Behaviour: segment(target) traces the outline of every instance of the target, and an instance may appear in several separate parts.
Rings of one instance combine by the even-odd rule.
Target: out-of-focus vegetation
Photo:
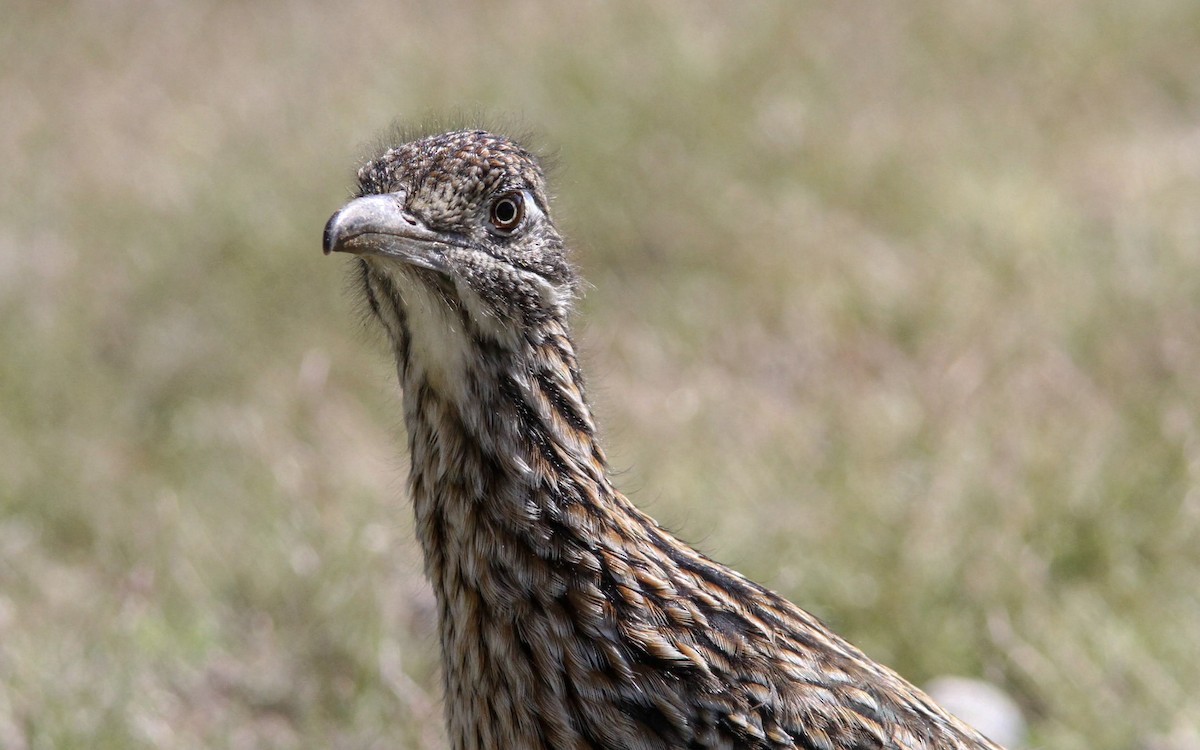
[[[809,608],[917,683],[943,672],[985,676],[1017,697],[1032,722],[1031,744],[1068,750],[1197,746],[1200,720],[1200,5],[1191,0],[859,3],[398,3],[10,2],[0,37],[0,748],[431,748],[443,745],[433,615],[403,493],[402,427],[387,352],[360,324],[342,259],[320,256],[320,228],[348,194],[357,159],[391,120],[454,111],[512,114],[557,151],[557,211],[591,283],[577,323],[607,444],[635,501],[708,551]]]

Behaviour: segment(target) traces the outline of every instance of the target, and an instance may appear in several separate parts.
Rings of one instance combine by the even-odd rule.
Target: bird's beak
[[[444,252],[447,245],[455,243],[449,238],[428,228],[405,210],[398,196],[390,194],[363,196],[353,200],[331,216],[325,227],[323,243],[324,253],[340,252],[393,258],[411,265],[442,272],[446,270]]]

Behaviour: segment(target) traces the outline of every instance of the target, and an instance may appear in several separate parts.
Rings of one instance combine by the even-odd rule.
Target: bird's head
[[[324,232],[324,253],[343,252],[358,255],[362,281],[370,307],[397,341],[407,336],[411,327],[442,324],[469,326],[499,339],[521,337],[528,327],[565,315],[576,285],[576,274],[567,260],[563,240],[550,218],[544,175],[536,157],[511,139],[479,130],[462,130],[418,139],[386,150],[358,171],[358,195],[330,218]],[[433,313],[438,320],[412,320]]]

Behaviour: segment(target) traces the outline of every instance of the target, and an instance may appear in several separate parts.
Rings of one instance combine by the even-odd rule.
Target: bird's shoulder
[[[816,750],[884,748],[910,750],[997,748],[984,737],[941,709],[924,693],[834,633],[815,616],[728,567],[712,560],[658,527],[650,527],[649,538],[631,548],[618,563],[608,590],[615,605],[616,634],[636,676],[626,709],[642,717],[642,723],[658,733],[695,748],[806,748]]]

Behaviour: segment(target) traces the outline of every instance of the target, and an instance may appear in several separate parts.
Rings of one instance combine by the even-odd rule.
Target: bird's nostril
[[[323,251],[326,256],[333,251],[333,227],[340,212],[335,212],[326,223],[323,235]]]

